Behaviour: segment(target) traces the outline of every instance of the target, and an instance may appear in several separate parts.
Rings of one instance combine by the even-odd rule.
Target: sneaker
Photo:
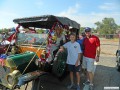
[[[93,84],[90,84],[89,87],[90,90],[95,90],[93,88]]]
[[[74,87],[76,85],[73,84],[71,84],[67,86],[67,89],[70,89]]]
[[[80,86],[78,84],[76,90],[80,90]]]
[[[82,84],[84,85],[89,85],[90,83],[90,81],[87,81]]]

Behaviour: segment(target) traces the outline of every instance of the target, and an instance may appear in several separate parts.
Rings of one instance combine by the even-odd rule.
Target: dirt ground
[[[118,40],[110,40],[101,38],[100,41],[101,39],[101,50],[100,61],[97,65],[95,73],[94,82],[94,90],[119,90],[120,88],[120,71],[119,73],[116,69],[116,61],[115,57],[116,51],[118,48]],[[59,81],[58,79],[51,75],[49,75],[41,77],[41,90],[67,90],[66,86],[69,84],[69,76],[66,77],[63,81]],[[83,84],[81,84],[85,81],[86,77],[83,75],[81,75],[81,82],[80,87],[81,85],[81,90],[83,90]],[[119,87],[119,89],[103,89],[106,87]],[[27,90],[31,90],[31,83],[29,83]],[[20,90],[25,90],[25,86],[22,86]],[[70,90],[74,90],[76,89],[72,89]],[[16,90],[18,90],[17,88]]]
[[[118,39],[106,39],[102,38],[100,39],[101,43],[101,53],[107,55],[112,55],[112,56],[116,54],[116,50],[118,49],[119,41]]]

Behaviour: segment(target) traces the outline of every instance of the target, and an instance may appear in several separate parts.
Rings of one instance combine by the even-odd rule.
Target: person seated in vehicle
[[[52,36],[52,38],[53,42],[51,46],[50,51],[51,56],[49,58],[50,61],[54,59],[54,57],[61,45],[63,45],[66,41],[65,35],[63,34],[63,30],[62,26],[58,25],[56,25],[55,28],[54,32]]]

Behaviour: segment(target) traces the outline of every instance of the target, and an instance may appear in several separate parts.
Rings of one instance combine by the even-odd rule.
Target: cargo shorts
[[[94,68],[95,64],[94,66],[95,59],[90,58],[83,56],[83,60],[82,67],[83,69],[87,69],[88,72],[94,72]]]

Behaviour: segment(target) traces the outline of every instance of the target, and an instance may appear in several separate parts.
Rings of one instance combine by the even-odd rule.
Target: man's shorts
[[[68,70],[72,72],[80,72],[80,65],[77,66],[68,64]]]
[[[90,58],[83,56],[83,59],[82,68],[87,69],[88,72],[94,72],[94,63],[95,59]]]

